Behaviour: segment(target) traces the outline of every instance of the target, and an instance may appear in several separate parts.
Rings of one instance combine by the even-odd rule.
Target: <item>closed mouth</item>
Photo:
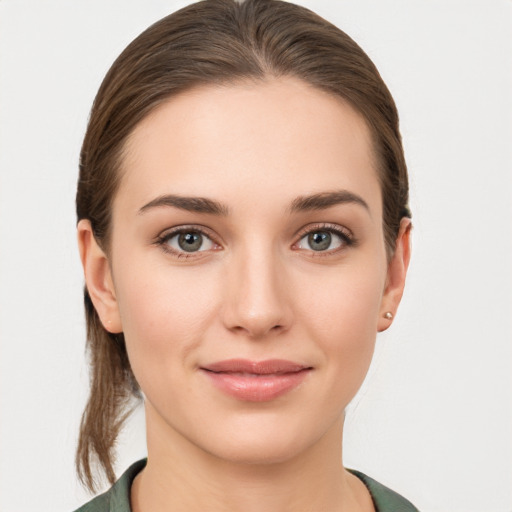
[[[241,359],[232,359],[209,364],[200,368],[209,378],[216,388],[228,395],[242,401],[257,402],[266,402],[271,401],[299,386],[313,368],[311,367],[285,360],[269,360],[257,362]]]

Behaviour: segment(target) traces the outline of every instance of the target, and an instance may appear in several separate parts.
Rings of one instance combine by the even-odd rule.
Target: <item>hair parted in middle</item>
[[[152,25],[127,46],[108,71],[95,98],[81,152],[76,203],[78,220],[89,219],[96,240],[108,257],[113,201],[123,174],[123,152],[127,139],[139,122],[161,104],[180,93],[202,85],[225,85],[245,81],[260,81],[282,77],[295,77],[350,104],[365,120],[371,132],[383,200],[383,230],[388,256],[392,254],[402,217],[409,217],[407,172],[399,130],[397,109],[390,93],[371,60],[347,34],[306,8],[278,0],[205,0],[187,6]],[[95,468],[98,464],[112,484],[115,480],[114,468],[115,442],[135,399],[141,400],[140,390],[131,369],[122,333],[113,335],[103,327],[86,288],[84,296],[91,371],[89,397],[82,419],[76,460],[77,470],[82,481],[91,491],[96,488]]]

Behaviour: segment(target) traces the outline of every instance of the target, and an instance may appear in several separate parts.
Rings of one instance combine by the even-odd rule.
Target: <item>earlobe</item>
[[[94,236],[91,225],[89,220],[83,219],[79,221],[77,228],[78,245],[87,288],[91,299],[103,325],[106,330],[112,333],[119,333],[123,331],[110,266],[107,256],[98,244]]]
[[[411,251],[410,244],[410,234],[412,225],[410,219],[404,217],[401,221],[400,227],[396,242],[395,250],[388,265],[388,269],[385,289],[381,303],[380,314],[377,327],[379,333],[389,328],[396,313],[403,294],[407,272],[409,264]]]

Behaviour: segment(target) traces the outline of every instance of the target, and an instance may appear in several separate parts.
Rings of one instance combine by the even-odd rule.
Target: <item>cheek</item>
[[[303,295],[300,312],[308,337],[315,340],[323,355],[323,363],[328,369],[328,383],[347,398],[342,401],[349,401],[362,383],[370,364],[374,349],[384,280],[384,276],[381,267],[363,266],[364,272],[354,267],[333,269],[332,274],[314,280],[315,285],[304,283],[308,293]]]
[[[301,294],[297,293],[300,301],[302,311],[300,316],[306,319],[311,328],[316,332],[334,341],[338,338],[347,339],[365,338],[369,335],[375,335],[384,285],[384,276],[381,268],[374,264],[359,269],[354,266],[347,266],[343,268],[334,268],[327,272],[304,276],[303,280],[298,287],[305,291]]]
[[[216,312],[216,305],[211,298],[218,296],[216,280],[202,275],[201,270],[189,268],[184,268],[177,271],[173,267],[156,263],[152,264],[138,265],[132,260],[125,260],[118,266],[116,278],[116,291],[128,353],[133,370],[144,390],[143,381],[149,376],[151,381],[162,375],[171,375],[170,371],[192,363],[186,358],[201,341],[202,335]],[[134,268],[138,268],[137,272],[129,272]]]

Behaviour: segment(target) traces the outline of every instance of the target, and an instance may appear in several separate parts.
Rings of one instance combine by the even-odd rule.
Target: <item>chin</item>
[[[207,443],[198,446],[217,458],[228,462],[251,465],[264,465],[285,463],[303,455],[323,438],[330,429],[315,422],[309,425],[304,422],[295,422],[289,418],[285,421],[262,421],[253,421],[256,419],[251,417],[252,422],[247,420],[233,423],[219,430],[211,429]],[[204,440],[204,436],[199,437]]]
[[[305,448],[303,444],[298,442],[288,442],[284,444],[273,439],[261,439],[261,437],[250,442],[244,440],[238,443],[231,443],[226,446],[216,446],[209,450],[210,454],[221,460],[232,463],[246,465],[268,465],[284,463],[294,459],[303,452]]]

